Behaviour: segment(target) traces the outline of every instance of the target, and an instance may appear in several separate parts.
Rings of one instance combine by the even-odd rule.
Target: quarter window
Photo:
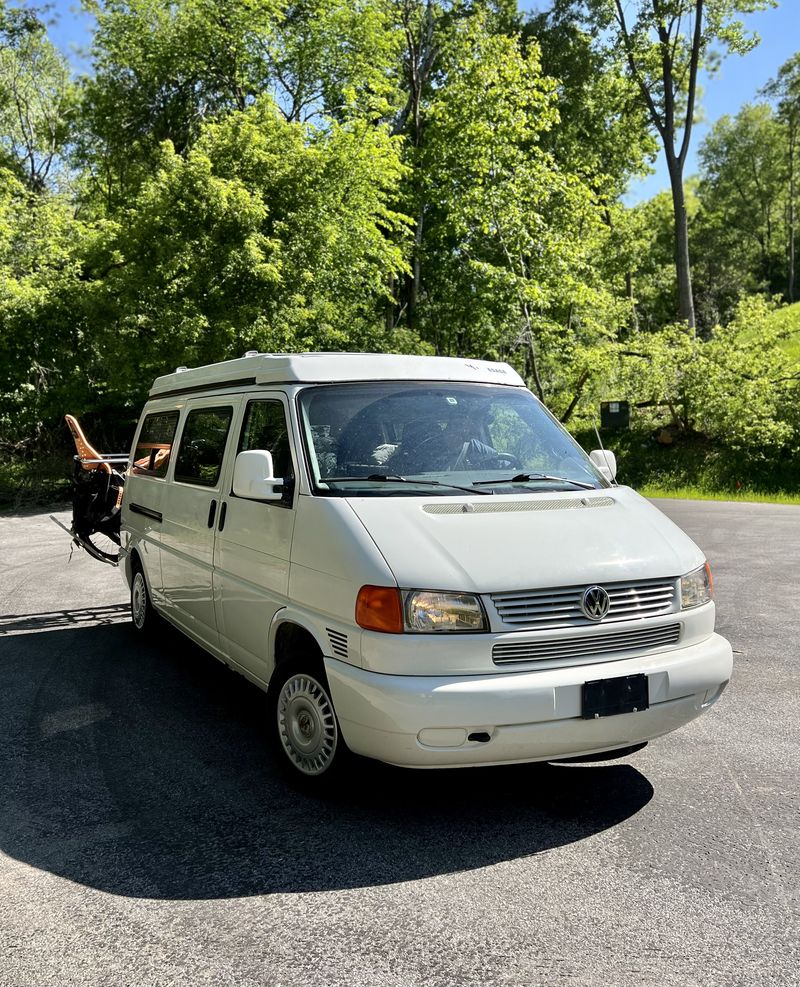
[[[162,478],[166,475],[179,416],[178,410],[153,413],[146,416],[140,431],[133,458],[132,472],[137,475],[143,475]]]
[[[269,451],[273,459],[275,477],[294,478],[286,418],[284,406],[279,400],[257,400],[248,404],[240,438],[238,451],[259,450]]]
[[[214,487],[218,482],[232,416],[232,408],[228,407],[194,409],[188,413],[183,430],[175,466],[175,481],[179,482]]]

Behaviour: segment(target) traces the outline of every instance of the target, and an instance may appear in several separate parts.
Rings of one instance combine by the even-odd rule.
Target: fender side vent
[[[346,659],[348,656],[348,642],[347,635],[341,632],[335,631],[329,628],[326,628],[333,654],[337,657]]]

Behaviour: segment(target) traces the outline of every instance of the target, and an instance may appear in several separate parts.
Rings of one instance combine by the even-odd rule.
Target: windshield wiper
[[[520,473],[511,478],[505,478],[475,481],[474,486],[485,485],[493,485],[522,483],[534,480],[540,480],[572,484],[580,488],[587,489],[598,489],[594,484],[569,478],[533,472],[534,473]]]
[[[358,481],[365,482],[392,482],[441,487],[460,490],[473,494],[478,493],[482,495],[491,494],[491,491],[474,490],[474,486],[464,486],[456,484],[432,480],[410,478],[395,474],[372,474],[365,476],[341,476],[320,478],[322,483]]]

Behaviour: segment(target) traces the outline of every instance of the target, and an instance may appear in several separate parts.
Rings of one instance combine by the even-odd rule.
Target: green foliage
[[[767,323],[769,327],[779,330],[779,346],[789,362],[790,366],[796,370],[800,369],[800,302],[794,304],[777,308],[771,312],[767,318]]]
[[[701,315],[700,321],[705,327],[729,320],[738,299],[760,290],[770,294],[779,293],[786,284],[786,191],[785,158],[780,124],[768,105],[745,105],[735,118],[725,116],[718,120],[702,144],[700,152],[701,179],[698,191],[701,207],[693,228],[696,296]]]
[[[46,192],[34,194],[19,177],[7,169],[0,169],[0,364],[0,434],[10,435],[15,442],[28,446],[41,439],[45,420],[57,411],[49,401],[50,390],[56,382],[62,394],[84,399],[87,386],[84,368],[79,365],[81,334],[71,317],[68,300],[80,277],[80,254],[85,231],[64,200]]]
[[[76,105],[76,91],[67,62],[47,38],[44,24],[34,10],[7,8],[4,1],[0,5],[0,163],[16,172],[32,191],[41,192],[59,171],[60,157],[72,135]]]
[[[630,210],[620,202],[629,179],[648,170],[672,92],[674,114],[690,122],[692,42],[685,28],[691,0],[635,4],[628,49],[614,33],[620,26],[616,0],[563,0],[525,22],[513,0],[212,0],[112,0],[96,5],[91,75],[75,81],[36,10],[9,8],[0,0],[0,449],[30,459],[59,443],[58,421],[66,410],[86,416],[100,444],[124,447],[151,379],[174,368],[234,357],[251,348],[269,351],[329,349],[457,354],[510,360],[560,418],[577,430],[594,423],[600,400],[628,397],[640,429],[674,436],[674,446],[721,463],[731,457],[764,478],[799,447],[796,314],[750,294],[791,293],[800,63],[790,59],[765,93],[775,106],[750,107],[715,127],[703,148],[701,179],[687,184],[684,205],[692,236],[701,338],[678,323],[673,197],[661,196]],[[737,13],[765,6],[765,0],[708,0],[696,59],[713,69],[713,47],[742,52],[752,43],[737,23]],[[665,82],[658,17],[669,26],[671,77]],[[33,476],[14,459],[0,477]]]
[[[594,32],[585,28],[574,16],[572,5],[557,1],[547,13],[535,14],[525,26],[522,35],[524,44],[534,42],[540,50],[543,65],[556,84],[559,125],[550,129],[542,138],[543,146],[549,149],[559,163],[580,175],[603,202],[610,207],[625,190],[631,178],[646,173],[657,151],[657,144],[638,87],[626,72],[625,60],[618,49],[597,46]]]
[[[774,459],[782,450],[794,452],[800,447],[800,417],[796,411],[800,394],[800,371],[782,345],[790,333],[786,326],[772,317],[772,306],[762,298],[754,297],[741,302],[734,318],[726,327],[719,327],[707,342],[682,325],[629,337],[619,355],[619,364],[611,385],[640,409],[640,422],[655,429],[669,425],[674,436],[701,435],[737,452],[746,451],[754,459]]]

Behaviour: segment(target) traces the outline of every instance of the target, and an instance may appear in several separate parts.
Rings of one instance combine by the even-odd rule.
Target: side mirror
[[[238,497],[262,501],[277,501],[282,499],[283,493],[281,488],[284,481],[273,476],[274,467],[271,452],[263,450],[250,450],[239,453],[235,459],[233,482],[233,493]]]
[[[607,450],[593,450],[590,454],[590,459],[594,466],[602,473],[605,478],[611,482],[615,480],[617,469],[616,458],[614,452]]]

